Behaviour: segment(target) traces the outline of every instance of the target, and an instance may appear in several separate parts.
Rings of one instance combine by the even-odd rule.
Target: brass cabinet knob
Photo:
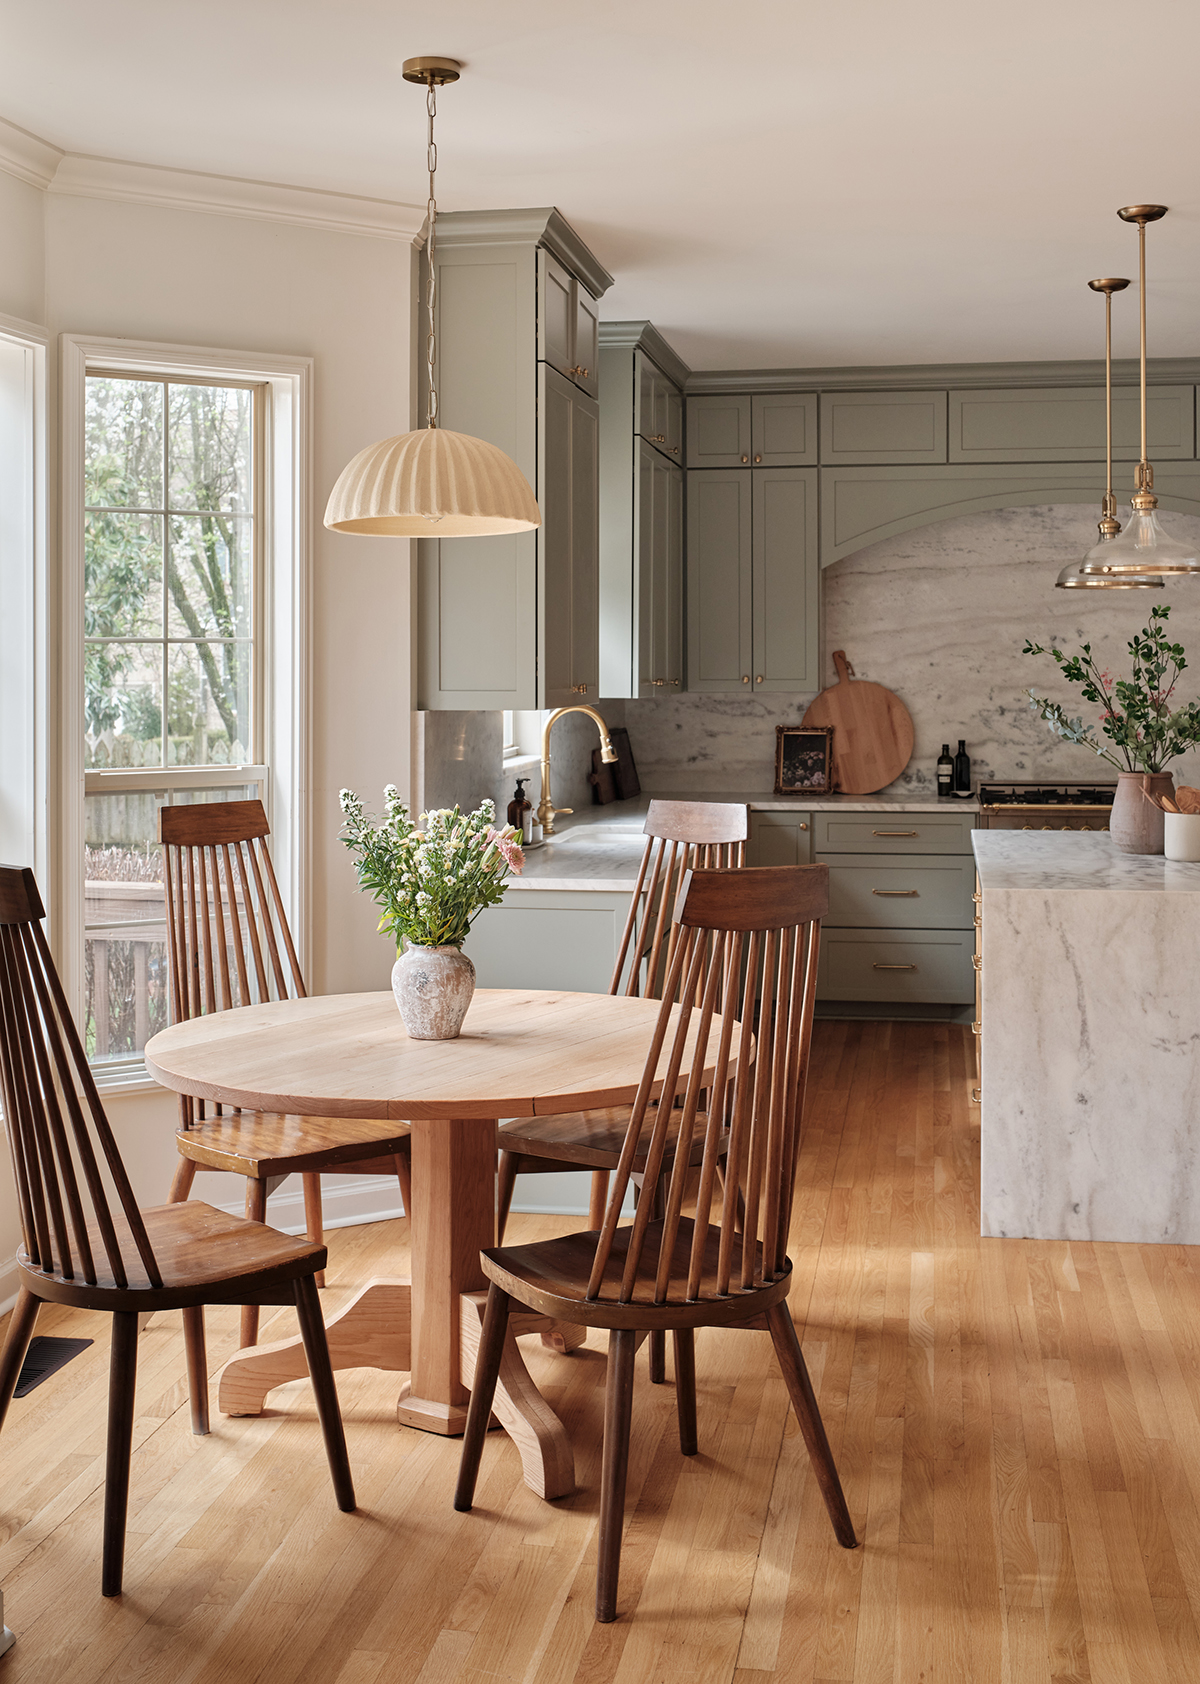
[[[763,680],[763,675],[760,674],[756,676],[756,683],[762,684]]]
[[[762,463],[762,458],[761,453],[755,455],[755,463]]]
[[[657,434],[655,435],[650,435],[650,442],[663,443],[666,439],[666,435],[662,434]]]
[[[807,822],[801,821],[798,825],[798,829],[801,831],[806,831],[810,828]]]
[[[679,453],[679,446],[672,446],[672,453],[678,455]]]
[[[669,681],[670,685],[674,687],[679,687],[680,683],[681,682],[679,678],[674,678]]]
[[[749,684],[750,680],[748,675],[742,675],[742,684]]]
[[[580,683],[571,686],[572,693],[581,694],[586,694],[588,687],[586,683]],[[563,812],[563,809],[558,810]]]
[[[741,461],[744,465],[749,463],[749,456],[744,454],[741,457]]]
[[[649,681],[652,686],[661,687],[665,684],[666,681],[662,679],[652,679]]]

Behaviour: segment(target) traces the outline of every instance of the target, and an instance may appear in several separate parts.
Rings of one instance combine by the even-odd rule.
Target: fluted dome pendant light
[[[1147,223],[1163,218],[1168,207],[1156,205],[1140,205],[1121,208],[1117,214],[1122,220],[1138,224],[1139,237],[1141,458],[1135,473],[1135,491],[1131,501],[1132,514],[1123,531],[1109,540],[1103,540],[1085,555],[1081,570],[1086,574],[1104,573],[1149,576],[1200,574],[1200,558],[1194,548],[1171,539],[1163,529],[1156,514],[1157,500],[1153,488],[1153,469],[1148,459],[1147,436],[1146,270],[1145,265],[1145,233]]]
[[[540,527],[540,513],[532,488],[516,463],[497,446],[471,436],[439,428],[436,380],[436,215],[435,180],[437,156],[434,134],[437,88],[458,80],[462,65],[452,59],[428,57],[406,60],[403,66],[404,79],[427,87],[429,179],[427,253],[428,271],[428,323],[426,353],[428,376],[427,425],[422,429],[385,439],[361,451],[341,473],[331,492],[324,519],[327,528],[354,534],[423,537],[465,537],[514,533]]]
[[[1115,515],[1116,506],[1112,486],[1112,439],[1111,316],[1112,293],[1125,289],[1130,284],[1126,278],[1110,278],[1089,280],[1089,289],[1105,294],[1106,453],[1106,488],[1102,501],[1102,515],[1099,524],[1099,542],[1089,553],[1089,558],[1097,555],[1122,531]],[[1058,589],[1163,589],[1162,579],[1124,573],[1112,573],[1107,571],[1085,572],[1083,562],[1075,562],[1064,568],[1054,583]]]

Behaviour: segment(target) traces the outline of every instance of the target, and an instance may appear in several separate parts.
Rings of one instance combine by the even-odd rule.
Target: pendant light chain
[[[427,427],[434,430],[437,426],[438,398],[435,381],[436,357],[436,330],[435,317],[437,281],[435,259],[435,231],[437,210],[435,194],[435,178],[437,166],[437,151],[434,135],[434,125],[436,114],[436,83],[431,75],[427,85],[428,134],[427,145],[427,164],[429,179],[427,210],[428,231],[427,242],[428,276],[427,300],[428,304],[428,321],[426,355],[428,376]]]

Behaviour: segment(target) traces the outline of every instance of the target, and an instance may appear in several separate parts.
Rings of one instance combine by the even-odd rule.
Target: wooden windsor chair
[[[163,807],[160,811],[173,1017],[178,1022],[207,1012],[307,994],[266,841],[270,829],[260,800]],[[220,1106],[208,1117],[204,1101],[180,1095],[181,1125],[176,1137],[180,1160],[168,1197],[172,1203],[188,1199],[197,1169],[225,1170],[246,1177],[246,1217],[264,1223],[269,1191],[291,1172],[302,1176],[308,1239],[323,1244],[321,1173],[396,1175],[406,1212],[411,1209],[410,1140],[406,1123],[228,1111]],[[242,1315],[241,1346],[257,1343],[258,1306],[248,1305]]]
[[[0,866],[0,1089],[15,1174],[23,1242],[17,1256],[21,1285],[0,1359],[0,1426],[7,1412],[43,1300],[113,1314],[101,1590],[108,1597],[121,1592],[135,1394],[139,1313],[181,1308],[185,1318],[193,1432],[207,1433],[209,1425],[203,1318],[205,1304],[286,1303],[296,1306],[339,1509],[350,1513],[356,1502],[315,1278],[327,1259],[324,1247],[227,1214],[197,1200],[139,1211],[41,927],[44,912],[32,871]]]
[[[691,868],[741,868],[744,864],[749,812],[743,804],[651,800],[644,828],[647,841],[608,993],[659,998],[668,968],[672,935],[671,914],[684,873]],[[500,1149],[497,1239],[502,1244],[517,1174],[556,1172],[568,1167],[593,1169],[588,1227],[599,1229],[603,1217],[610,1174],[619,1163],[630,1113],[628,1105],[595,1110],[517,1119],[502,1124],[497,1135]],[[634,1184],[639,1187],[644,1177],[644,1154],[633,1165]],[[671,1168],[670,1149],[663,1168]],[[698,1144],[692,1162],[699,1162]]]
[[[480,1254],[490,1284],[454,1506],[471,1509],[510,1309],[514,1302],[568,1322],[609,1329],[596,1616],[603,1623],[615,1618],[631,1419],[634,1354],[641,1335],[671,1331],[675,1344],[680,1445],[684,1455],[697,1452],[694,1330],[706,1326],[767,1328],[839,1543],[851,1549],[857,1541],[786,1299],[792,1272],[786,1251],[811,1038],[820,920],[828,911],[828,868],[823,866],[689,872],[684,883],[670,974],[601,1230]],[[682,1214],[690,1155],[677,1147],[662,1217],[643,1199],[631,1225],[618,1225],[634,1162],[645,1151],[648,1177],[657,1175],[666,1157],[669,1110],[651,1105],[651,1090],[664,1048],[669,1048],[661,1092],[675,1092],[690,1028],[697,1037],[679,1123],[680,1142],[702,1139],[703,1151],[693,1217]],[[724,1188],[716,1209],[719,1138],[726,1114],[732,1119]],[[705,1086],[711,1094],[707,1114],[698,1105]]]

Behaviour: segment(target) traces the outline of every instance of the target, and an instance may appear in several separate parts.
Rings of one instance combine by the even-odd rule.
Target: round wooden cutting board
[[[911,758],[914,742],[913,723],[905,706],[893,692],[874,682],[856,680],[843,650],[833,652],[839,682],[821,692],[807,710],[802,721],[803,726],[832,727],[833,787],[846,794],[871,794],[887,786],[901,774]]]

